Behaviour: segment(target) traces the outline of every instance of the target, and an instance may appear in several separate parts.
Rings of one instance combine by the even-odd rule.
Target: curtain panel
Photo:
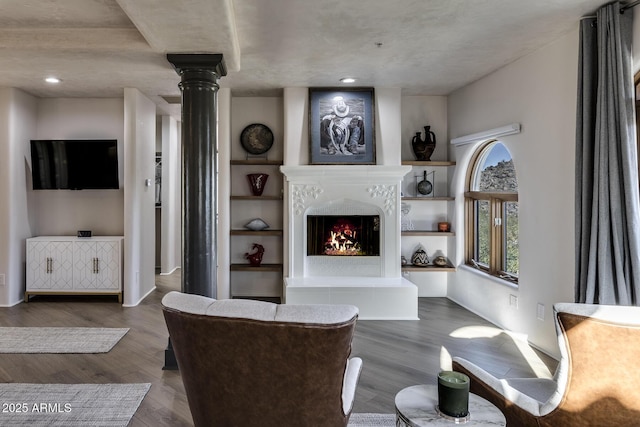
[[[598,10],[595,18],[582,19],[580,26],[580,38],[577,113],[576,146],[576,270],[575,301],[581,303],[638,305],[640,294],[640,227],[637,150],[631,48],[633,12],[620,13],[620,2],[607,4]]]

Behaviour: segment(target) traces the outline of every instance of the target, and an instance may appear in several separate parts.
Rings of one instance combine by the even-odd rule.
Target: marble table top
[[[396,414],[397,418],[396,426],[403,427],[450,426],[454,424],[463,423],[470,426],[506,426],[505,417],[498,408],[488,401],[472,393],[469,397],[469,412],[468,421],[457,422],[452,419],[445,418],[437,413],[436,407],[438,403],[437,385],[416,385],[401,390],[395,397]]]

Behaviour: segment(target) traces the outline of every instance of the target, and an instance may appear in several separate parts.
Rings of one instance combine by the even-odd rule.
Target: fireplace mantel
[[[346,177],[355,179],[364,182],[368,182],[371,180],[382,179],[401,180],[411,170],[410,166],[361,165],[299,165],[297,166],[281,166],[281,170],[286,177],[288,181],[294,182],[310,180],[309,179],[327,177],[331,180],[338,180]]]

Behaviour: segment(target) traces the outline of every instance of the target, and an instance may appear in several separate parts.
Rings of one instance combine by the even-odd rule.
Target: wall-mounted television
[[[31,159],[33,190],[61,189],[79,190],[84,189],[119,189],[117,139],[92,139],[90,140],[31,140]]]

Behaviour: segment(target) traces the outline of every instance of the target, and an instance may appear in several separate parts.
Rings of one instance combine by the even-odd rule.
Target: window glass
[[[506,273],[516,276],[519,274],[519,260],[518,237],[518,202],[507,202],[504,204],[505,210],[505,238],[504,247],[506,248],[504,264]]]
[[[500,142],[496,141],[485,148],[478,158],[474,172],[471,191],[494,192],[517,192],[517,183],[514,165],[510,154],[506,147]]]
[[[467,206],[465,210],[467,215],[466,222],[468,229],[466,233],[466,263],[487,273],[515,283],[519,275],[519,226],[518,219],[519,211],[516,172],[510,152],[500,141],[492,141],[480,146],[469,169],[467,193],[465,193]]]
[[[476,201],[476,227],[477,231],[476,236],[476,262],[487,268],[490,262],[490,219],[489,202],[485,200]]]

